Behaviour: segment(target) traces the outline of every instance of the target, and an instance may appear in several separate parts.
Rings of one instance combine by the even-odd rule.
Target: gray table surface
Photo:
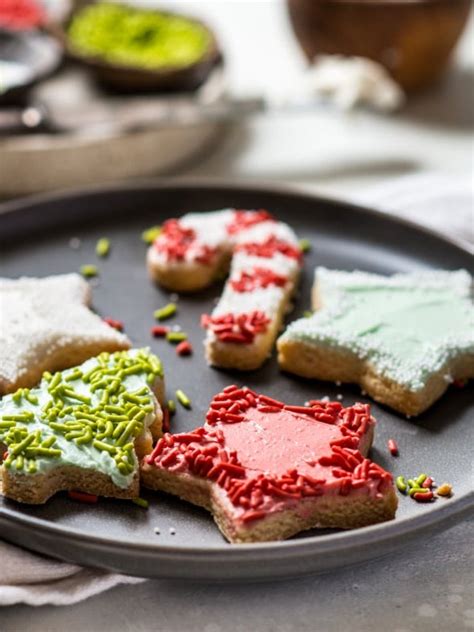
[[[0,632],[80,632],[139,631],[268,632],[310,631],[315,632],[379,632],[450,632],[474,628],[473,536],[474,521],[469,521],[391,556],[359,566],[308,579],[274,583],[235,585],[212,585],[157,581],[117,588],[76,605],[62,608],[15,606],[0,610]],[[396,176],[435,170],[460,174],[473,171],[472,117],[473,33],[472,25],[459,51],[457,65],[442,86],[412,102],[404,112],[394,118],[359,114],[344,116],[322,111],[302,117],[260,118],[234,131],[214,153],[186,171],[191,174],[294,182],[331,195],[347,195]],[[205,17],[217,27],[226,45],[230,82],[239,91],[251,90],[263,80],[268,86],[302,65],[302,59],[289,33],[281,1],[242,2],[216,1],[180,2],[180,7]],[[246,29],[245,46],[240,35],[239,22]]]
[[[4,632],[101,632],[116,630],[123,632],[182,632],[189,630],[208,632],[346,632],[452,632],[474,629],[474,610],[473,551],[474,519],[396,553],[365,564],[310,578],[282,582],[236,585],[151,581],[131,586],[123,586],[73,606],[59,608],[18,606],[3,608],[0,612],[0,629]]]

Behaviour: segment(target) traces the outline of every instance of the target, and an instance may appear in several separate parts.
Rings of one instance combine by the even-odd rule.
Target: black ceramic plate
[[[414,226],[365,209],[289,191],[243,186],[172,182],[103,189],[36,198],[3,206],[0,216],[0,251],[2,255],[2,276],[45,275],[77,271],[83,263],[98,263],[101,283],[94,291],[94,307],[101,315],[123,320],[128,334],[136,345],[149,345],[164,360],[168,393],[181,386],[193,400],[192,411],[180,410],[173,420],[172,431],[188,430],[201,424],[211,396],[231,382],[243,383],[278,398],[300,404],[310,398],[342,394],[345,405],[364,400],[358,388],[306,381],[280,373],[273,356],[261,370],[244,375],[207,368],[201,349],[200,313],[210,310],[221,289],[218,285],[199,295],[180,298],[178,322],[189,334],[196,351],[192,358],[177,358],[170,344],[150,338],[154,310],[168,300],[168,294],[149,283],[144,262],[146,248],[140,238],[141,230],[176,214],[231,206],[243,208],[265,207],[293,226],[300,236],[312,240],[312,251],[306,256],[303,283],[291,319],[309,307],[312,272],[316,264],[351,270],[355,268],[386,274],[432,268],[455,269],[472,265],[471,257],[457,245]],[[309,532],[287,542],[250,545],[228,545],[223,539],[207,513],[169,496],[144,491],[142,495],[151,501],[148,512],[128,502],[105,500],[94,506],[79,504],[60,494],[44,506],[28,507],[5,500],[0,501],[0,533],[3,538],[35,550],[67,560],[144,576],[230,580],[271,578],[310,573],[341,566],[386,553],[420,536],[427,538],[435,530],[447,527],[466,513],[474,500],[470,473],[473,438],[473,389],[452,389],[421,418],[411,421],[373,403],[373,412],[379,422],[372,457],[395,474],[413,475],[423,470],[434,476],[438,482],[449,481],[454,485],[455,497],[424,506],[402,496],[395,521],[348,532]],[[109,259],[97,261],[94,252],[96,240],[103,235],[111,239],[112,249]],[[395,437],[401,450],[398,459],[387,454],[387,438]],[[72,236],[81,239],[79,251],[69,246]]]

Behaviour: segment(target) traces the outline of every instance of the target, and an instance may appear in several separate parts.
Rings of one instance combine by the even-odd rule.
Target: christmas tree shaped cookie
[[[373,440],[374,422],[367,405],[359,404],[346,408],[339,402],[310,401],[308,406],[291,406],[244,388],[230,385],[212,399],[204,426],[188,433],[172,435],[166,434],[157,443],[153,452],[142,461],[142,481],[145,486],[171,493],[210,510],[223,534],[232,542],[251,542],[284,539],[308,528],[319,527],[353,528],[391,519],[395,514],[397,503],[391,474],[365,457]]]
[[[376,400],[408,415],[417,415],[425,410],[444,393],[451,381],[474,377],[474,311],[471,297],[472,279],[466,271],[445,272],[441,271],[398,274],[388,277],[356,271],[346,272],[317,268],[313,293],[313,306],[316,311],[312,316],[292,322],[278,341],[279,363],[283,369],[305,377],[327,380],[357,383]]]
[[[95,495],[122,498],[136,498],[139,491],[139,459],[152,450],[152,439],[161,436],[162,411],[159,403],[164,397],[163,369],[160,361],[145,348],[111,353],[104,352],[79,366],[53,374],[46,372],[37,388],[19,390],[0,401],[0,447],[2,451],[1,480],[2,493],[9,498],[22,502],[36,504],[45,502],[59,490],[77,490]]]

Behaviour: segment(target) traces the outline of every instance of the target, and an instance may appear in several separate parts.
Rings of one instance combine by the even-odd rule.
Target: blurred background
[[[73,186],[159,175],[235,178],[293,183],[326,194],[390,207],[401,186],[406,208],[421,192],[432,192],[434,216],[448,191],[451,206],[459,195],[464,210],[452,222],[459,222],[459,236],[466,237],[472,218],[474,83],[474,31],[470,0],[214,0],[157,2],[150,0],[119,5],[81,0],[0,0],[0,197],[5,198]]]

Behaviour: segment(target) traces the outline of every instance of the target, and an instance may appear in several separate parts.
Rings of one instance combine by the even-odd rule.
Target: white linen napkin
[[[468,244],[473,244],[473,192],[472,177],[465,178],[435,174],[424,174],[400,178],[380,185],[370,190],[352,196],[352,201],[372,206],[393,214],[409,218]],[[87,569],[54,560],[28,552],[6,543],[0,542],[0,605],[23,603],[31,605],[65,605],[75,603],[123,583],[141,583],[143,579],[92,569]]]

